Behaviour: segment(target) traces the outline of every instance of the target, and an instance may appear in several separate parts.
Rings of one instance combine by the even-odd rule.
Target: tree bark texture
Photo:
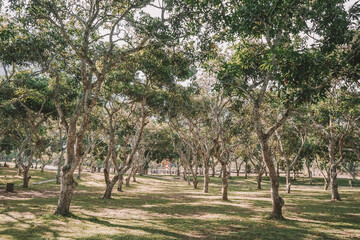
[[[228,201],[228,179],[227,168],[226,163],[222,163],[222,200],[227,201]]]
[[[61,179],[60,195],[59,198],[57,208],[55,211],[55,214],[59,214],[63,216],[69,215],[70,213],[70,206],[73,193],[78,184],[77,183],[73,178],[73,173],[66,169],[63,169],[63,175]]]
[[[282,219],[283,218],[282,213],[282,208],[284,204],[284,200],[280,197],[279,192],[279,184],[275,168],[271,154],[268,144],[268,140],[262,133],[259,137],[259,133],[258,135],[262,152],[262,157],[267,166],[269,171],[269,175],[271,183],[271,190],[272,208],[272,212],[270,216],[272,218],[278,219]]]
[[[209,165],[209,160],[204,158],[204,163],[203,161],[204,167],[204,182],[203,191],[204,193],[208,193],[209,191],[209,181],[210,183],[209,170],[210,166]]]
[[[123,174],[119,173],[119,180],[118,184],[117,191],[122,192],[123,190],[122,191],[123,181]]]
[[[287,163],[286,172],[286,192],[289,193],[290,193],[291,189],[289,188],[291,188],[290,173],[291,170],[290,169],[288,166],[289,166],[289,163]]]
[[[331,195],[331,200],[334,201],[341,201],[341,199],[338,190],[337,178],[337,174],[336,167],[334,166],[331,167],[330,177]]]

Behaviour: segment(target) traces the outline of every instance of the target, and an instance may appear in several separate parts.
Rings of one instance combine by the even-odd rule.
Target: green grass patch
[[[2,189],[0,195],[0,239],[169,239],[356,239],[360,238],[360,188],[349,188],[346,180],[339,179],[339,189],[343,202],[330,202],[330,191],[323,191],[323,179],[314,178],[314,184],[310,186],[307,178],[299,178],[293,182],[291,194],[285,194],[284,177],[280,178],[280,192],[285,201],[283,212],[285,220],[281,221],[269,220],[268,216],[271,211],[270,183],[268,178],[264,178],[261,191],[257,189],[256,179],[253,175],[247,179],[236,177],[229,179],[229,201],[221,201],[221,178],[211,177],[209,193],[202,193],[203,179],[200,175],[198,190],[175,176],[149,176],[137,177],[137,182],[132,182],[130,187],[123,187],[124,192],[117,192],[115,186],[111,199],[101,199],[105,186],[102,173],[83,173],[73,197],[71,206],[72,214],[67,217],[53,215],[58,199],[59,185],[53,182],[36,185],[32,183],[27,190],[17,186],[15,193],[5,193]],[[1,169],[0,183],[4,184],[10,180],[20,185],[22,180],[16,177],[16,169]],[[33,181],[43,181],[55,178],[55,172],[41,172],[37,170],[32,170]]]

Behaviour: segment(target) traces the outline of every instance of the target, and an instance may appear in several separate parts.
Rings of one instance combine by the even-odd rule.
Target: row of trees
[[[309,170],[313,163],[325,170],[324,177],[332,192],[332,199],[340,200],[336,182],[337,172],[340,165],[354,176],[359,163],[359,52],[359,3],[352,4],[347,11],[343,1],[242,1],[183,1],[171,0],[156,2],[146,0],[114,1],[89,0],[85,1],[16,1],[2,3],[0,38],[1,53],[0,58],[4,73],[1,78],[1,151],[17,151],[16,160],[24,178],[24,187],[28,186],[28,174],[34,155],[42,156],[51,145],[52,152],[58,152],[58,178],[61,183],[59,201],[55,214],[69,215],[71,199],[77,184],[73,176],[78,168],[78,178],[85,160],[89,155],[92,172],[95,158],[103,161],[106,189],[103,198],[109,198],[116,183],[121,192],[124,174],[130,169],[133,175],[140,164],[144,168],[149,160],[160,160],[167,158],[182,164],[185,174],[192,173],[194,188],[198,187],[197,172],[201,165],[204,176],[203,192],[209,192],[210,170],[220,163],[223,183],[223,200],[227,200],[227,176],[229,163],[235,162],[238,170],[243,160],[246,166],[253,165],[258,173],[258,187],[265,171],[269,174],[271,182],[272,218],[282,218],[283,199],[279,195],[278,170],[281,164],[286,171],[287,190],[290,194],[290,173],[298,168],[300,160],[304,160]],[[110,165],[115,169],[116,174],[110,175]]]

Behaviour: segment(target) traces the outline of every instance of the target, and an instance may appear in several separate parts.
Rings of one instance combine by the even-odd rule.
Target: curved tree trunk
[[[110,199],[111,198],[112,190],[116,182],[111,181],[110,183],[106,185],[106,189],[104,194],[102,198],[106,199]]]
[[[104,199],[110,199],[111,197],[112,191],[116,183],[119,179],[119,175],[115,175],[113,179],[110,182],[110,178],[107,170],[105,169],[104,168],[104,172],[106,183],[106,187],[105,192],[103,196]]]
[[[270,216],[272,218],[278,219],[282,219],[283,218],[282,213],[282,208],[284,204],[284,200],[280,197],[279,192],[279,184],[274,164],[272,159],[270,150],[268,144],[268,139],[264,137],[262,137],[261,139],[260,137],[260,142],[262,153],[263,160],[264,160],[268,168],[271,184],[271,190],[272,208],[272,212]]]

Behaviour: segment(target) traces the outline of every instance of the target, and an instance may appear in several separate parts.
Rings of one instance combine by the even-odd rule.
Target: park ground
[[[283,214],[286,219],[281,221],[271,220],[267,218],[271,209],[269,182],[265,177],[262,190],[257,190],[255,178],[232,177],[229,183],[229,201],[221,201],[221,178],[211,178],[210,193],[206,194],[202,193],[201,184],[199,189],[194,189],[185,182],[172,176],[150,176],[138,177],[136,182],[132,182],[130,187],[124,187],[124,192],[113,191],[112,200],[101,199],[105,184],[101,173],[84,173],[73,197],[71,209],[72,215],[65,217],[53,215],[58,198],[59,185],[52,181],[40,184],[35,183],[55,178],[55,172],[41,172],[37,170],[31,170],[31,186],[27,189],[21,189],[21,178],[16,175],[16,169],[0,168],[0,239],[167,239],[356,239],[360,239],[360,187],[349,187],[347,179],[339,179],[339,189],[343,202],[330,202],[330,191],[323,191],[322,179],[315,179],[314,185],[310,186],[306,178],[299,178],[293,183],[291,195],[285,193],[284,184],[281,185],[281,194],[285,201]],[[13,181],[16,189],[14,193],[6,193],[4,184]]]

